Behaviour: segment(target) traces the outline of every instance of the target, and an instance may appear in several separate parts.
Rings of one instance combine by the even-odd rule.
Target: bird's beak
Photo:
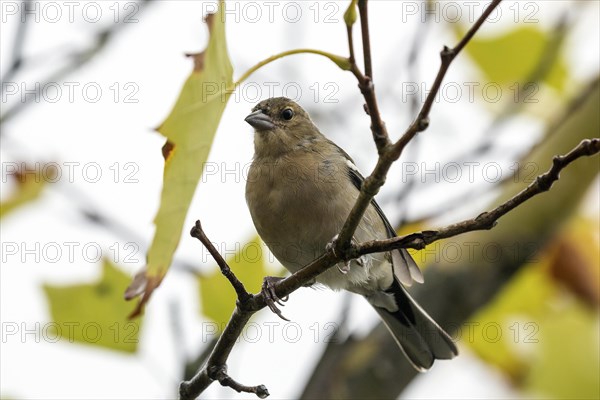
[[[258,110],[246,116],[245,121],[257,130],[269,130],[274,128],[275,126],[271,118],[260,110]]]

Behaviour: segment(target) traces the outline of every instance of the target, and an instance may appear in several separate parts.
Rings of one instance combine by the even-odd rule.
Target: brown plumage
[[[321,134],[308,115],[298,104],[286,98],[272,98],[259,103],[245,120],[255,128],[255,155],[249,172],[246,190],[246,198],[254,224],[259,234],[275,256],[289,271],[295,272],[325,252],[326,247],[340,231],[358,196],[363,179],[349,156],[340,148]],[[450,338],[410,297],[403,286],[423,281],[421,273],[409,254],[403,249],[389,253],[368,255],[352,262],[349,267],[331,268],[318,277],[316,281],[335,290],[345,289],[364,296],[377,311],[412,364],[419,370],[429,369],[435,359],[450,359],[458,353]],[[372,201],[354,235],[357,242],[394,237],[395,233],[377,203]]]

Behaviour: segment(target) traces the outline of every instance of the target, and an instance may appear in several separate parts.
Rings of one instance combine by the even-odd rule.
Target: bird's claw
[[[336,246],[336,241],[339,235],[335,235],[332,239],[326,246],[326,251],[332,251],[334,256],[338,257],[335,250]],[[351,260],[348,260],[343,263],[343,265],[337,264],[337,267],[340,272],[345,275],[350,271],[351,264]],[[368,256],[364,255],[356,259],[357,264],[362,267],[366,266],[368,263]],[[350,242],[354,245],[358,244],[354,238],[353,238]]]
[[[268,276],[264,278],[262,287],[261,291],[264,297],[265,301],[267,305],[271,311],[282,319],[286,321],[291,321],[283,316],[280,309],[276,305],[283,306],[285,305],[283,303],[287,301],[289,297],[287,295],[282,299],[278,297],[275,291],[273,284],[283,279],[283,278]]]
[[[337,267],[340,272],[341,273],[345,275],[346,274],[350,271],[350,265],[351,261],[349,260],[344,263],[339,263],[338,262]]]
[[[368,266],[367,265],[369,261],[369,260],[367,255],[362,255],[364,256],[361,256],[357,259],[356,260],[358,265],[362,267]]]
[[[338,256],[336,253],[336,242],[339,236],[339,235],[336,234],[332,239],[325,247],[325,248],[327,251],[331,251],[335,257],[339,257]]]

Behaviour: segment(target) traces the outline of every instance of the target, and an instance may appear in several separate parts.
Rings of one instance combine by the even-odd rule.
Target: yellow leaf
[[[61,286],[44,285],[44,290],[49,304],[53,322],[47,325],[49,332],[45,334],[50,340],[56,337],[71,342],[78,342],[131,353],[137,350],[140,326],[140,321],[127,321],[127,317],[133,307],[123,301],[122,288],[129,282],[129,276],[121,271],[108,260],[104,260],[102,277],[96,282],[88,284]]]
[[[233,69],[227,52],[225,30],[224,3],[220,2],[218,13],[207,16],[206,20],[210,33],[208,45],[204,52],[190,56],[194,58],[194,69],[187,80],[171,113],[159,128],[159,132],[167,138],[169,144],[163,148],[165,163],[160,207],[155,218],[156,232],[147,255],[146,282],[144,294],[132,316],[139,314],[152,292],[160,283],[170,266],[175,251],[179,243],[186,215],[209,153],[217,128],[233,87]]]
[[[563,37],[554,37],[533,26],[523,26],[497,37],[491,38],[481,38],[476,36],[470,41],[465,50],[478,65],[489,81],[516,90],[525,89],[526,81],[538,72],[547,71],[540,74],[543,81],[561,93],[565,88],[568,74],[566,65],[558,51],[554,52],[560,45]],[[464,29],[457,25],[456,32],[459,37],[464,37]],[[552,57],[547,56],[548,51]]]
[[[220,331],[229,319],[235,306],[236,294],[233,288],[229,282],[221,273],[218,268],[212,274],[200,277],[199,280],[201,304],[202,313],[209,318],[218,324]],[[252,240],[237,251],[235,255],[227,259],[227,263],[238,278],[244,285],[249,292],[258,292],[261,288],[263,280],[267,273],[264,258],[264,249],[257,235]]]
[[[501,369],[517,382],[526,374],[529,363],[531,363],[530,354],[538,345],[540,338],[539,330],[540,322],[547,311],[548,305],[556,294],[556,287],[545,271],[548,262],[547,257],[542,259],[540,263],[524,266],[519,272],[502,290],[495,300],[487,305],[474,316],[462,332],[468,332],[468,341],[463,337],[463,343],[467,344],[483,359],[489,363]]]
[[[40,168],[33,168],[21,163],[24,169],[7,175],[17,182],[16,191],[8,198],[0,204],[0,218],[1,218],[23,205],[33,201],[39,198],[46,184],[55,182],[58,177],[56,168],[51,164],[45,164]]]
[[[540,328],[540,337],[538,358],[533,365],[524,384],[527,391],[539,398],[544,397],[556,399],[600,399],[600,366],[598,356],[600,350],[598,330],[599,321],[597,312],[583,307],[577,303],[573,303],[567,308],[551,315]]]
[[[536,397],[565,398],[598,398],[600,385],[599,341],[598,330],[597,295],[589,288],[597,288],[598,244],[589,239],[592,233],[590,222],[579,218],[573,218],[532,262],[524,267],[502,290],[495,299],[476,314],[463,331],[462,342],[468,344],[480,357],[509,375],[518,386]],[[557,268],[569,269],[558,273]],[[588,251],[590,256],[589,260],[585,257]],[[468,332],[468,341],[464,333]]]

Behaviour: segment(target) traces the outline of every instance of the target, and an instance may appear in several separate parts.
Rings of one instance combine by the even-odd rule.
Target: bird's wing
[[[399,249],[391,252],[392,258],[392,262],[394,273],[401,283],[407,286],[412,285],[413,281],[423,283],[424,279],[422,274],[415,262],[406,249]],[[354,186],[360,191],[363,183],[365,179],[359,171],[351,157],[341,148],[334,143],[329,141],[347,161],[347,172]],[[395,231],[381,208],[373,198],[370,203],[374,208],[381,219],[386,229],[388,237],[392,238],[397,236]]]

